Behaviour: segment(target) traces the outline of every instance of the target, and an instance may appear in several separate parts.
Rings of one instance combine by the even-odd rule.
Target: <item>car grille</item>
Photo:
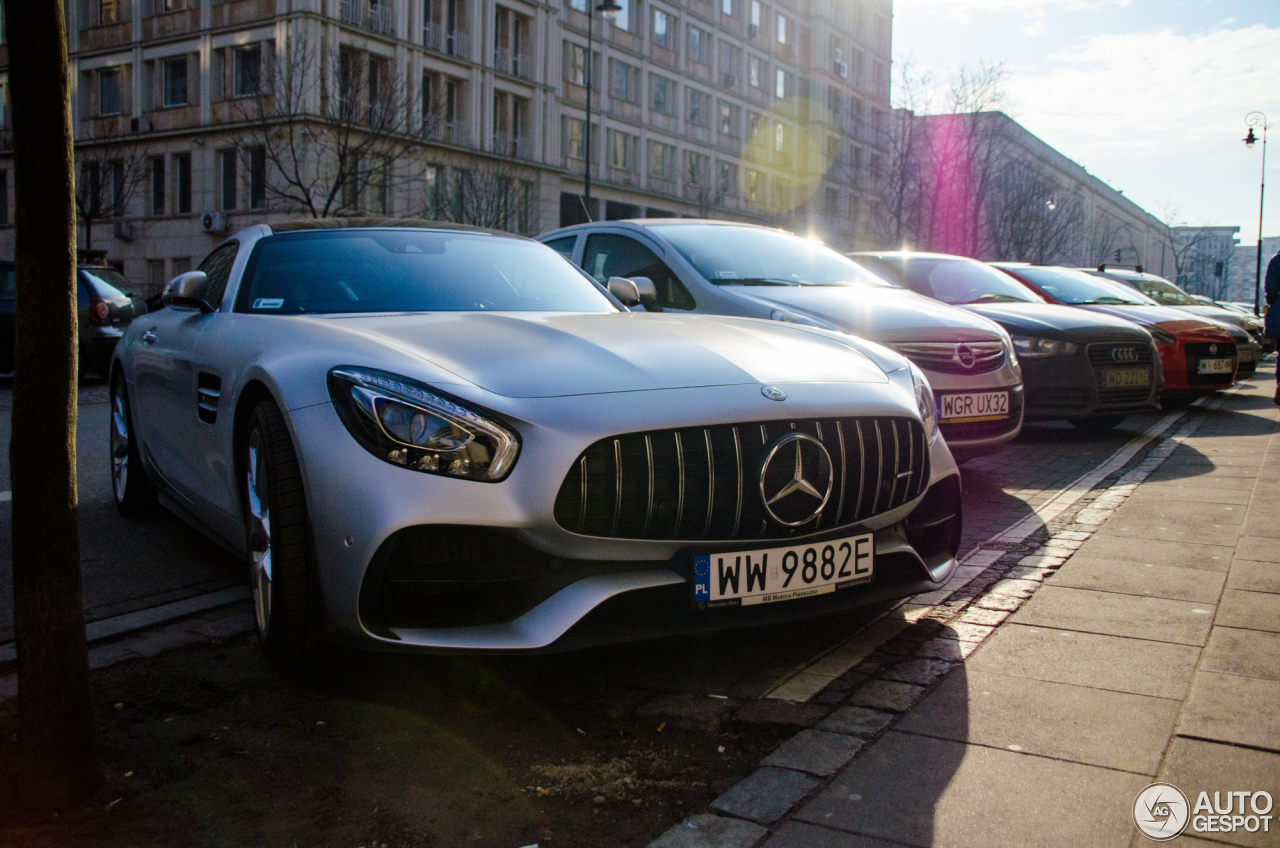
[[[1090,400],[1090,392],[1086,390],[1061,388],[1034,390],[1029,393],[1028,405],[1038,409],[1047,408],[1062,408],[1073,409],[1087,406]]]
[[[990,421],[951,423],[941,423],[941,430],[945,439],[949,442],[961,442],[974,439],[991,438],[1011,432],[1017,429],[1021,422],[1023,413],[1024,393],[1020,391],[1010,391],[1009,418]]]
[[[986,342],[950,343],[906,343],[894,345],[894,349],[923,369],[941,373],[966,375],[985,373],[997,370],[1003,366],[1005,361],[1004,345],[998,341]]]
[[[1215,343],[1202,342],[1185,344],[1188,385],[1196,386],[1203,385],[1230,385],[1236,376],[1232,373],[1220,374],[1197,374],[1200,359],[1227,358],[1237,358],[1237,350],[1234,343],[1220,342]],[[1217,348],[1216,354],[1210,352],[1211,345]]]
[[[781,538],[859,522],[898,507],[923,494],[929,479],[928,449],[922,425],[911,418],[869,417],[760,422],[628,434],[600,440],[582,453],[561,485],[553,511],[563,529],[589,536],[635,539],[762,539]],[[819,516],[793,528],[774,520],[765,509],[760,491],[760,475],[770,444],[794,430],[820,440],[832,461],[831,494]]]
[[[1120,368],[1146,368],[1154,381],[1155,377],[1154,369],[1155,355],[1150,345],[1129,343],[1100,343],[1087,346],[1087,354],[1098,388],[1099,407],[1131,407],[1149,403],[1151,396],[1151,386],[1103,388],[1103,371]]]

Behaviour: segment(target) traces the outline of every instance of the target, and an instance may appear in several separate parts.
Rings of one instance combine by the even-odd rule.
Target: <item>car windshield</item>
[[[289,232],[261,239],[252,255],[237,299],[237,311],[264,314],[478,311],[612,312],[616,309],[599,289],[552,249],[531,241],[482,233],[396,229]]]
[[[1145,277],[1131,278],[1128,282],[1145,295],[1162,305],[1175,306],[1192,306],[1197,305],[1196,301],[1189,295],[1170,282],[1157,278]]]
[[[1122,305],[1154,305],[1151,300],[1122,284],[1096,277],[1086,273],[1063,268],[1049,267],[1017,267],[1015,272],[1029,280],[1054,298],[1065,303],[1075,305],[1103,304]]]
[[[131,286],[121,274],[113,269],[95,268],[91,270],[81,269],[85,281],[97,297],[108,300],[132,297]]]
[[[1042,302],[1040,298],[1010,277],[982,263],[965,259],[946,259],[907,256],[902,259],[902,268],[916,290],[950,304],[968,304],[1010,302]]]
[[[849,259],[815,241],[776,230],[708,224],[652,225],[651,230],[665,238],[705,279],[716,285],[839,286],[862,285],[894,287]]]

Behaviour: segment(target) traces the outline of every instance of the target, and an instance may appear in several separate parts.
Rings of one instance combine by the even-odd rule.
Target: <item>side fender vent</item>
[[[211,425],[216,422],[220,394],[221,378],[215,375],[201,372],[198,376],[197,395],[197,413],[200,421]]]

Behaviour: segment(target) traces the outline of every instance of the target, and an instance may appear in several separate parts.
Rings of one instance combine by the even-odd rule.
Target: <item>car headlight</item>
[[[839,330],[839,328],[833,325],[810,317],[802,314],[780,309],[776,309],[772,311],[770,316],[772,320],[787,323],[791,323],[831,330]]]
[[[504,478],[515,464],[520,446],[518,436],[506,427],[417,382],[387,372],[341,365],[328,373],[328,389],[339,416],[356,441],[374,455],[391,464],[426,473],[491,482]]]
[[[939,429],[937,404],[931,386],[922,371],[913,363],[908,362],[908,367],[888,373],[890,380],[904,389],[912,392],[924,427],[928,443],[932,444],[936,439]]]
[[[1172,345],[1177,343],[1176,338],[1169,332],[1157,326],[1152,325],[1146,328],[1158,344],[1167,345]]]
[[[1019,356],[1025,358],[1033,358],[1060,355],[1071,355],[1077,353],[1078,345],[1074,343],[1059,340],[1025,336],[1012,336],[1013,347]]]

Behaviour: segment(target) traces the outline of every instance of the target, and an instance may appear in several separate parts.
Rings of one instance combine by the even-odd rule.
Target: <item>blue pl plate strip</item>
[[[694,560],[694,601],[710,601],[710,555],[695,555]]]

